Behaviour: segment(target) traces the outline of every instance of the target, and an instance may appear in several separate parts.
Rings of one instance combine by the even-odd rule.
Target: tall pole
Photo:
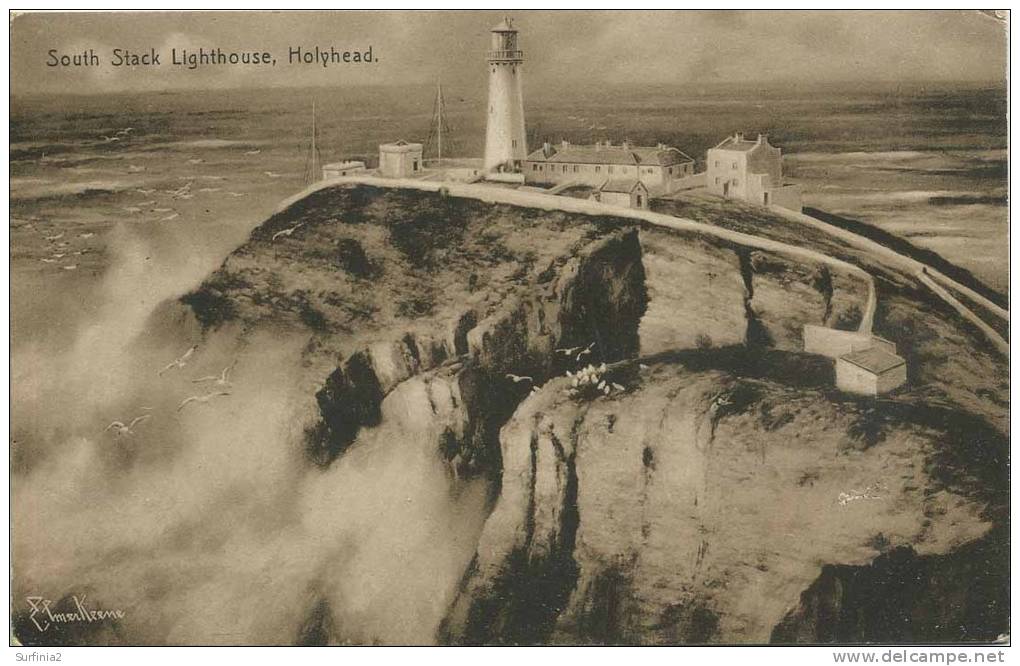
[[[438,81],[438,115],[438,158],[439,166],[442,167],[442,134],[444,118],[444,107],[441,82],[441,78]]]
[[[312,128],[311,151],[311,170],[312,168],[311,178],[312,182],[316,181],[318,177],[316,138],[316,117],[315,102],[313,98],[312,107]]]

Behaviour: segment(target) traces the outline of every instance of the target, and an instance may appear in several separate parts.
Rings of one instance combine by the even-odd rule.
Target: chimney
[[[765,143],[767,144],[767,134],[763,134],[759,133],[758,136],[757,142],[759,145]]]
[[[561,140],[561,149],[567,149],[570,145],[568,141],[564,139],[565,140]]]
[[[552,147],[550,141],[544,141],[542,149],[544,155],[548,157],[552,152]]]
[[[743,141],[744,137],[743,133],[737,132],[739,133],[735,133],[735,140],[739,142]]]
[[[666,149],[667,147],[665,143],[660,142],[658,143],[657,144],[657,149],[661,151]]]

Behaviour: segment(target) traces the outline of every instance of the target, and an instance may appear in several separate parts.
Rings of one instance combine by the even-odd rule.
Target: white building
[[[643,209],[648,209],[649,195],[647,187],[639,180],[633,179],[619,179],[607,180],[593,193],[591,198],[604,204]]]
[[[851,393],[874,396],[891,391],[905,383],[907,379],[907,367],[904,359],[879,347],[874,347],[840,356],[836,361],[836,384],[838,389]]]
[[[628,141],[616,146],[607,141],[589,145],[577,145],[564,141],[558,144],[545,143],[542,147],[529,155],[524,165],[524,175],[526,183],[547,185],[573,182],[598,188],[607,180],[640,180],[653,195],[668,192],[675,180],[694,174],[694,160],[678,149],[661,143],[656,146],[645,147],[631,145]]]
[[[523,53],[518,46],[518,32],[513,26],[511,20],[507,18],[491,30],[491,47],[487,54],[487,63],[489,71],[489,92],[484,167],[484,171],[519,171],[527,153],[522,89]]]
[[[766,136],[759,134],[756,141],[745,140],[742,134],[736,133],[707,151],[706,185],[709,191],[722,197],[738,199],[765,206],[774,205],[801,212],[802,208],[801,191],[799,185],[783,185],[781,149],[770,145]]]
[[[404,178],[420,175],[423,168],[423,161],[422,157],[423,147],[421,143],[411,143],[400,140],[394,143],[383,144],[379,145],[379,172],[383,177]]]
[[[346,161],[331,163],[323,165],[322,170],[322,178],[325,180],[352,175],[358,173],[363,173],[367,171],[366,164],[361,161],[348,160]]]

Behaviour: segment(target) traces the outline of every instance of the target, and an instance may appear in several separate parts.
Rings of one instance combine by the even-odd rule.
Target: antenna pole
[[[313,98],[312,107],[312,127],[311,150],[311,163],[312,169],[311,178],[312,182],[316,181],[318,176],[317,157],[316,153],[317,149],[316,144],[316,115],[315,102]]]
[[[442,88],[441,83],[441,78],[438,81],[438,102],[437,102],[439,110],[438,129],[438,157],[439,167],[442,168],[442,126],[445,119],[444,116]]]

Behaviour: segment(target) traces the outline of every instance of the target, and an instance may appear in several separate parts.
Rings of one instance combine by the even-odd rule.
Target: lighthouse
[[[491,29],[491,45],[486,57],[489,70],[489,89],[486,140],[484,167],[487,172],[498,171],[519,171],[527,154],[521,77],[523,65],[523,52],[518,49],[518,34],[509,17]]]

